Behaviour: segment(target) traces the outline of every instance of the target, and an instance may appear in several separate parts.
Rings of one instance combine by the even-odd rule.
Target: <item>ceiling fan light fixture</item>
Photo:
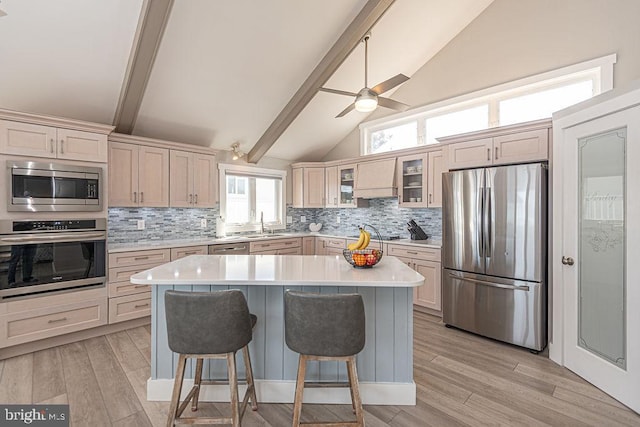
[[[355,101],[355,107],[356,111],[363,112],[370,112],[376,109],[378,102],[378,98],[377,94],[368,88],[364,88],[358,92]]]
[[[232,158],[234,161],[239,159],[239,158],[243,157],[245,153],[239,150],[239,144],[238,142],[231,144],[231,148],[232,154],[233,152]]]

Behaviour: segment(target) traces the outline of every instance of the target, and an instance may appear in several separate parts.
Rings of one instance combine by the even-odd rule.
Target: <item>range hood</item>
[[[354,197],[368,199],[374,198],[397,197],[396,176],[395,167],[396,169],[396,158],[387,159],[364,162],[357,164],[357,168]]]

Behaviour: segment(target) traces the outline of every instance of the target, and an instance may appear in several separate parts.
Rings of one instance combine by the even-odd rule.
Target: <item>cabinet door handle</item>
[[[338,204],[337,199],[337,197],[334,197],[334,205],[337,205]]]
[[[62,139],[60,140],[61,148],[60,153],[63,154],[64,154],[64,139]]]
[[[141,192],[140,193],[140,203],[144,203],[144,199],[143,194],[145,193]]]
[[[429,203],[432,203],[432,194],[429,194]]]
[[[419,252],[411,251],[406,251],[406,253],[414,255],[417,255],[418,253]]]
[[[138,256],[140,257],[135,257],[134,260],[145,260],[149,259],[149,256]]]
[[[63,318],[56,319],[52,319],[48,321],[49,324],[65,321],[67,320],[67,317],[61,317]]]
[[[198,194],[195,194],[194,197],[194,202],[197,206],[198,202]]]
[[[193,204],[193,194],[189,194],[189,204]]]
[[[134,289],[147,288],[148,285],[136,285],[135,284]]]
[[[197,251],[190,251],[188,252],[184,252],[184,254],[185,256],[197,254],[199,252]]]
[[[497,161],[498,157],[499,149],[498,147],[495,147],[495,158]]]
[[[490,161],[491,160],[490,155],[490,153],[491,149],[489,148],[487,148],[487,161]]]
[[[133,199],[134,203],[137,203],[137,192],[133,192]]]
[[[134,308],[135,308],[138,309],[136,308],[148,307],[149,305],[149,303],[144,303],[146,304],[139,304],[134,306]]]
[[[54,140],[55,139],[51,138],[50,143],[50,153],[54,154]]]

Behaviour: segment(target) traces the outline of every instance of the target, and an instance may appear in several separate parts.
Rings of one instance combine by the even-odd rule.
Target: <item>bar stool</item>
[[[229,424],[239,427],[249,399],[253,410],[258,410],[248,345],[252,338],[252,329],[258,319],[250,313],[244,296],[240,290],[225,290],[210,292],[189,292],[165,291],[165,307],[169,349],[179,354],[179,358],[167,423],[167,427],[172,427],[176,424]],[[200,386],[210,384],[229,384],[231,395],[231,417],[215,418],[193,417],[180,417],[187,405],[192,401],[192,410],[197,410]],[[203,359],[227,359],[228,381],[202,381]],[[238,395],[238,384],[235,355],[242,348],[246,373],[247,390],[240,406]],[[193,386],[181,404],[180,397],[187,358],[196,358],[196,369]]]
[[[322,294],[288,291],[285,294],[285,339],[288,347],[299,354],[299,361],[293,415],[293,426],[301,425],[300,421],[305,383],[306,364],[308,360],[330,361],[342,361],[346,362],[349,383],[342,385],[350,388],[352,406],[357,419],[351,422],[301,423],[318,425],[329,424],[333,426],[364,426],[364,419],[358,384],[355,355],[363,349],[365,344],[365,315],[362,297],[358,294]],[[331,384],[332,388],[336,386],[335,382]]]

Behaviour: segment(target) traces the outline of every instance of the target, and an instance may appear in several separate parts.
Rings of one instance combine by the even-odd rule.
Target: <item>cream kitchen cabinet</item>
[[[0,120],[0,153],[24,156],[42,157],[44,158],[107,163],[107,130],[103,133],[91,132],[29,123]]]
[[[216,199],[216,165],[215,156],[190,152],[175,150],[170,150],[170,156],[169,169],[170,173],[169,204],[172,207],[189,207],[206,208],[215,207]]]
[[[191,246],[185,247],[171,248],[170,253],[170,257],[171,261],[172,261],[193,255],[208,255],[208,245],[199,245],[197,246]]]
[[[315,251],[316,237],[312,236],[302,237],[302,254],[305,255],[315,255]]]
[[[338,191],[339,187],[338,180],[338,170],[337,166],[331,166],[325,168],[324,177],[325,175],[325,208],[337,208],[339,200],[338,199]]]
[[[287,238],[283,239],[269,239],[262,241],[254,241],[250,242],[250,254],[262,254],[285,255],[302,255],[303,251],[302,244],[302,238]]]
[[[354,196],[354,192],[357,168],[355,164],[348,164],[346,165],[341,165],[337,167],[338,183],[338,207],[345,208],[368,207],[368,201],[364,199],[360,199],[360,204],[355,203],[357,199]]]
[[[130,283],[130,276],[137,273],[171,261],[171,249],[155,249],[153,250],[133,251],[114,253],[109,254],[108,288],[109,302],[109,324],[125,321],[151,315],[151,288],[147,285],[135,285]],[[178,248],[183,250],[187,248]]]
[[[427,207],[427,155],[423,153],[415,155],[399,157],[397,160],[397,181],[399,189],[398,201],[400,206],[405,207]]]
[[[442,174],[446,169],[444,154],[442,150],[427,152],[427,155],[427,203],[427,207],[442,207]]]
[[[300,208],[321,208],[325,207],[325,202],[326,198],[325,191],[325,167],[301,167],[292,169],[293,183],[293,207]]]
[[[169,149],[110,141],[109,146],[109,207],[169,207]]]
[[[440,138],[439,141],[450,143],[447,147],[448,153],[448,166],[450,170],[494,165],[522,163],[548,160],[549,131],[550,121],[539,121],[522,125],[516,125],[452,137]]]
[[[316,237],[316,241],[315,252],[316,255],[338,255],[342,256],[343,251],[346,247],[344,238],[320,237]]]
[[[410,267],[421,274],[425,277],[425,284],[414,289],[414,304],[429,309],[431,313],[440,315],[442,308],[441,271],[440,254],[440,249],[432,248],[424,248],[411,245],[392,244],[390,242],[387,246],[387,255],[396,256]]]

